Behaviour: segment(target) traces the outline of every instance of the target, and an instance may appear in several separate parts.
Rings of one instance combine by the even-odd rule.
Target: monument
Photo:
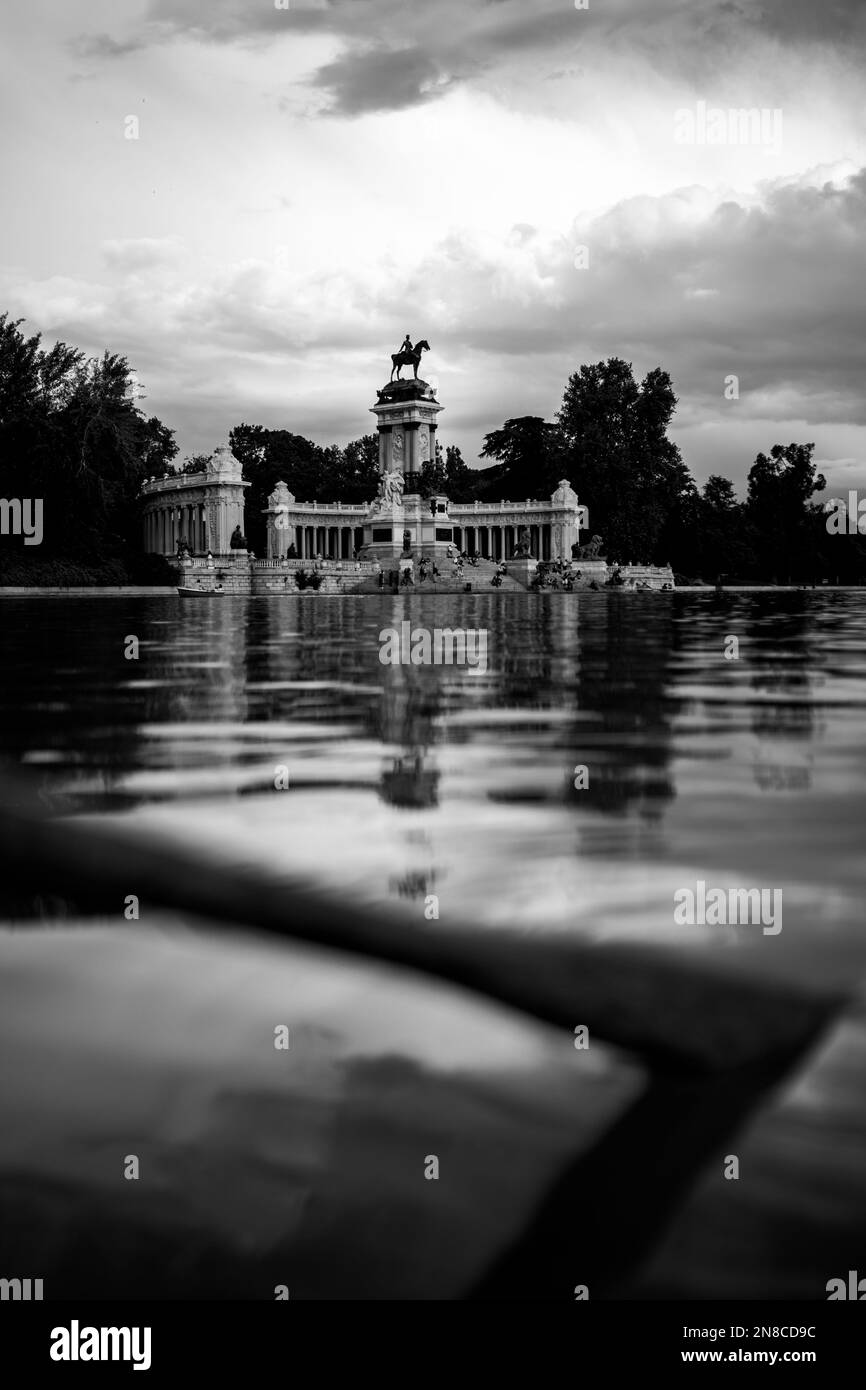
[[[371,411],[376,417],[378,436],[378,485],[372,502],[356,505],[295,500],[284,481],[276,481],[268,507],[268,560],[282,560],[292,546],[299,559],[371,561],[390,571],[397,562],[445,559],[454,549],[494,561],[517,562],[516,577],[528,583],[538,561],[569,558],[587,517],[567,479],[561,481],[552,497],[513,501],[505,500],[452,503],[445,494],[421,497],[420,478],[424,465],[437,459],[438,418],[443,408],[434,385],[417,375],[424,353],[431,350],[427,338],[413,342],[407,333],[400,350],[391,354],[391,379],[377,391]],[[400,372],[411,365],[413,377],[405,380]]]
[[[419,481],[424,464],[435,457],[437,418],[442,409],[433,386],[418,376],[422,354],[430,349],[427,339],[420,339],[413,345],[407,334],[401,349],[391,355],[391,379],[377,394],[376,404],[370,410],[376,415],[378,427],[380,487],[368,517],[364,532],[364,552],[382,563],[395,557],[436,552],[435,518],[422,515]],[[404,366],[412,366],[414,375],[411,380],[403,380],[400,374]],[[449,541],[441,541],[439,545],[444,554]]]
[[[448,558],[463,553],[507,566],[508,578],[526,589],[532,586],[539,563],[579,561],[576,577],[583,587],[609,582],[609,569],[598,537],[580,549],[580,529],[588,529],[588,513],[566,478],[549,497],[453,503],[443,492],[422,498],[420,480],[424,465],[437,459],[438,417],[443,408],[435,387],[418,373],[430,343],[422,338],[413,343],[408,333],[398,351],[390,354],[390,379],[378,390],[370,412],[376,416],[378,436],[378,481],[373,499],[356,503],[297,499],[284,480],[275,479],[264,513],[267,529],[267,556],[256,559],[244,547],[244,490],[251,485],[242,478],[241,464],[224,445],[217,449],[200,473],[153,479],[143,487],[145,549],[171,555],[182,540],[192,553],[183,563],[205,584],[204,569],[219,570],[225,592],[296,592],[293,568],[313,565],[324,593],[377,588],[383,572],[410,569],[418,580],[422,558],[437,572],[449,576]],[[668,567],[625,567],[630,581],[670,588],[674,579]],[[494,582],[483,566],[473,578],[481,582]],[[208,567],[207,552],[217,557]],[[411,366],[411,379],[401,376]]]
[[[193,554],[224,553],[231,551],[230,539],[237,526],[243,531],[244,509],[244,491],[252,485],[243,479],[241,463],[224,444],[217,447],[200,472],[176,475],[159,480],[151,479],[142,486],[144,538],[145,551],[167,555],[175,554],[179,543],[184,540]]]

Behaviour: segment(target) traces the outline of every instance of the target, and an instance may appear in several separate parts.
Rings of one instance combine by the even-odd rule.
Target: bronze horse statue
[[[401,380],[400,373],[403,365],[412,365],[414,370],[414,379],[418,380],[418,369],[423,351],[430,350],[430,346],[426,339],[421,339],[412,349],[391,354],[392,364],[391,381],[394,381],[394,372],[397,371],[397,380]]]

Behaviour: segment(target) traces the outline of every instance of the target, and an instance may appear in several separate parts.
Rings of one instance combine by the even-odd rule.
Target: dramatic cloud
[[[440,379],[443,438],[476,459],[484,434],[515,413],[554,414],[568,374],[584,362],[621,354],[641,373],[661,364],[679,391],[676,435],[697,477],[721,470],[741,482],[756,451],[780,440],[813,439],[831,477],[866,476],[863,377],[866,124],[861,111],[864,6],[771,0],[605,0],[582,12],[562,0],[290,0],[289,9],[241,0],[71,0],[46,23],[45,0],[4,15],[8,54],[3,102],[29,114],[5,140],[9,187],[27,190],[4,225],[0,304],[42,331],[94,351],[126,352],[148,391],[148,407],[178,429],[183,453],[212,447],[239,418],[286,425],[330,443],[371,428],[367,407],[406,331],[434,345],[424,370]],[[783,140],[684,144],[676,138],[676,112],[699,104],[782,111]],[[725,380],[739,378],[739,399],[725,399]]]
[[[89,56],[122,57],[143,46],[163,44],[177,38],[226,45],[278,44],[313,36],[331,36],[340,46],[339,56],[312,71],[310,81],[327,95],[333,113],[345,115],[406,108],[443,95],[459,83],[546,58],[559,64],[565,55],[594,64],[640,53],[659,68],[702,82],[717,78],[720,58],[733,51],[759,50],[763,41],[794,47],[808,43],[833,46],[850,54],[866,45],[866,21],[861,0],[831,0],[818,6],[810,0],[614,0],[581,11],[558,0],[433,0],[416,5],[390,0],[289,0],[285,8],[236,0],[154,0],[122,40],[103,32],[79,37],[79,50]],[[772,69],[764,77],[772,83]]]

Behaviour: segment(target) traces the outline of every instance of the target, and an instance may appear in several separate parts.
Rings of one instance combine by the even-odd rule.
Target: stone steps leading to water
[[[463,594],[467,584],[471,584],[473,592],[497,591],[491,583],[499,565],[489,560],[479,559],[476,566],[464,565],[463,579],[456,579],[451,562],[439,563],[440,576],[435,579],[420,580],[416,567],[414,586],[401,587],[400,591],[431,594]],[[506,574],[498,588],[498,592],[525,592],[524,586],[511,576]],[[377,577],[364,580],[362,585],[353,588],[353,592],[381,592]],[[383,566],[386,579],[384,591],[390,592],[387,582],[387,566]]]

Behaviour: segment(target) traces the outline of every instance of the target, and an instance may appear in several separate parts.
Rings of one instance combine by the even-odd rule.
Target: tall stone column
[[[409,420],[405,426],[405,462],[404,467],[407,479],[416,477],[421,470],[420,451],[420,433],[422,426],[420,420]]]
[[[390,470],[391,430],[391,424],[380,424],[379,431],[379,470],[381,474]]]
[[[377,417],[379,437],[379,472],[401,471],[408,482],[414,482],[426,459],[434,457],[433,441],[437,415],[443,408],[438,401],[433,387],[420,379],[395,381],[390,383],[377,393],[379,401],[370,409]]]

